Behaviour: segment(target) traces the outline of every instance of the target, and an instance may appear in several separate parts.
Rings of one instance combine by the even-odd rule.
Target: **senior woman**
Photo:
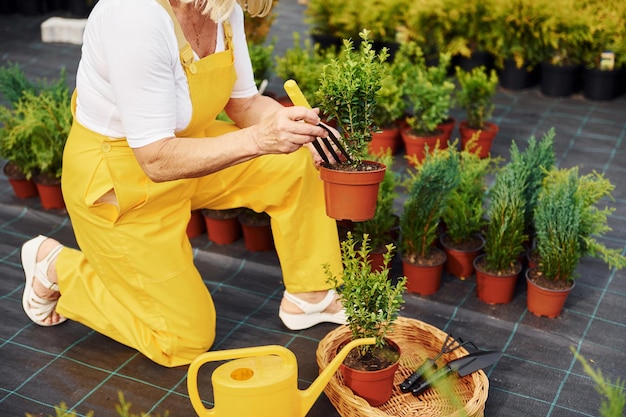
[[[222,209],[247,207],[270,215],[285,288],[278,315],[290,330],[307,328],[321,322],[344,323],[346,318],[335,293],[328,286],[322,264],[328,263],[335,272],[342,270],[336,223],[325,215],[323,190],[316,167],[321,161],[310,142],[328,134],[318,125],[318,112],[301,107],[284,108],[272,99],[259,94],[255,86],[243,28],[244,8],[254,17],[268,14],[273,0],[100,0],[88,18],[73,100],[74,122],[64,153],[62,184],[66,205],[80,250],[64,247],[56,240],[39,235],[22,246],[22,262],[26,278],[22,305],[29,318],[41,326],[57,325],[70,318],[137,350],[156,362],[168,367],[186,364],[214,343],[216,315],[212,299],[193,262],[192,248],[185,232],[191,210],[203,208]],[[215,120],[223,109],[235,124]]]

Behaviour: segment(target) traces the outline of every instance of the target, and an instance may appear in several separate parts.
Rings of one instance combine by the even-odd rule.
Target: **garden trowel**
[[[449,362],[444,366],[427,375],[410,388],[410,392],[415,396],[419,396],[430,388],[441,379],[453,373],[457,373],[459,377],[463,377],[472,373],[490,366],[500,359],[502,352],[494,351],[479,351],[467,355]]]

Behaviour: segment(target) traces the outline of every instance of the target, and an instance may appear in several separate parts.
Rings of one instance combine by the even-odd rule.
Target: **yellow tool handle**
[[[305,107],[311,109],[311,107],[298,85],[292,78],[284,82],[284,89],[287,94],[295,106],[300,106]]]

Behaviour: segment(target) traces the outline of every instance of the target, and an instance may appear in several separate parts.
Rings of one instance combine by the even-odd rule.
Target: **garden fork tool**
[[[294,105],[305,107],[309,109],[312,108],[304,96],[298,85],[294,80],[290,79],[284,83],[284,89]],[[327,138],[319,138],[312,142],[315,148],[326,164],[331,164],[331,163],[326,153],[319,142],[320,139],[328,151],[334,159],[336,161],[341,161],[340,157],[335,150]],[[339,140],[329,128],[324,123],[320,123],[316,125],[321,127],[327,131],[330,138],[334,144],[347,161],[351,162],[352,161],[350,157]]]
[[[471,342],[465,342],[461,339],[456,340],[452,335],[448,334],[438,354],[433,358],[427,358],[422,365],[401,383],[399,386],[402,392],[406,393],[412,391],[412,388],[423,382],[425,376],[431,373],[437,369],[436,363],[444,354],[449,353],[465,345],[470,345],[476,348],[476,346]]]

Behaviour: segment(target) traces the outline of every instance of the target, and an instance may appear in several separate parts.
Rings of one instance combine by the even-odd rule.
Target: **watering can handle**
[[[279,345],[271,345],[269,346],[261,346],[219,351],[213,351],[204,353],[195,358],[191,363],[188,370],[187,385],[190,398],[193,407],[199,417],[208,417],[215,416],[215,409],[208,409],[203,405],[199,394],[197,380],[200,367],[204,364],[209,362],[261,356],[262,355],[276,355],[282,358],[284,363],[290,365],[297,366],[297,361],[295,355],[288,349]]]

